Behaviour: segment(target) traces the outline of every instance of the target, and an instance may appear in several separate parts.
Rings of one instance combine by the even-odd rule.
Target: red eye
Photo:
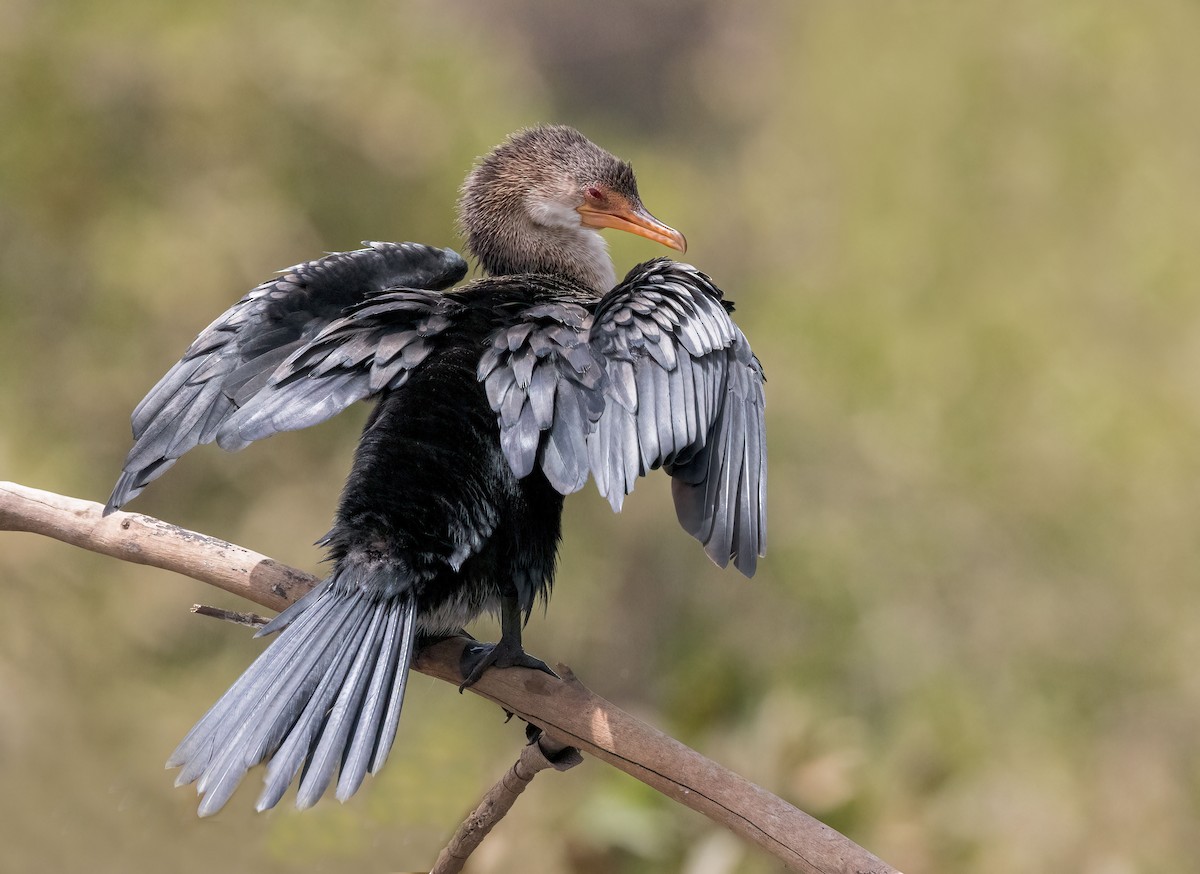
[[[604,199],[603,193],[600,188],[593,186],[589,186],[586,190],[586,195],[588,199],[598,201]]]

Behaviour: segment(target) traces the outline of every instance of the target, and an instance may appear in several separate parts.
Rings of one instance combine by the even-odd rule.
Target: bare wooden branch
[[[600,758],[763,848],[795,871],[824,874],[899,874],[895,869],[833,829],[627,713],[587,689],[568,668],[559,665],[561,680],[538,671],[514,668],[487,672],[471,689],[540,728],[553,740]],[[267,608],[280,609],[310,588],[316,578],[238,546],[139,514],[117,513],[102,518],[101,505],[9,483],[0,483],[0,529],[37,533],[113,557],[171,570],[235,593]],[[458,667],[465,639],[453,638],[422,650],[413,668],[458,686],[462,679]]]
[[[86,549],[126,561],[170,570],[241,596],[270,609],[281,610],[313,586],[319,579],[242,547],[141,514],[118,512],[103,518],[99,504],[0,481],[0,530],[22,531],[40,534]]]
[[[491,830],[506,814],[537,773],[548,768],[566,770],[583,761],[576,748],[563,746],[543,734],[537,741],[526,746],[515,763],[486,794],[480,803],[459,828],[447,846],[440,854],[429,874],[458,874],[469,857]]]

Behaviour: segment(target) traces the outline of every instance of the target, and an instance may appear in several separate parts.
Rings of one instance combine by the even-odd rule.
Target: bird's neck
[[[606,240],[595,230],[580,228],[564,234],[562,240],[555,240],[549,246],[545,261],[551,266],[549,271],[576,281],[601,295],[612,289],[616,282],[615,270],[608,249]]]
[[[554,275],[583,285],[598,295],[604,294],[616,284],[615,271],[604,239],[599,232],[579,225],[577,215],[557,219],[552,215],[539,215],[519,222],[506,221],[467,229],[467,246],[488,274],[498,276],[531,273]]]

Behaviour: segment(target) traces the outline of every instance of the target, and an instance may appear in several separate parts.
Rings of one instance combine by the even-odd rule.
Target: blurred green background
[[[372,238],[454,244],[455,189],[475,158],[519,125],[566,121],[635,164],[647,206],[689,236],[689,258],[727,289],[769,375],[770,553],[752,583],[715,569],[675,524],[665,479],[653,476],[615,517],[590,487],[568,503],[561,571],[548,617],[534,616],[526,638],[533,653],[570,664],[595,690],[825,820],[907,872],[1180,872],[1200,857],[1200,405],[1200,6],[1183,0],[1011,2],[541,2],[183,3],[6,1],[0,18],[0,478],[103,501],[128,450],[128,412],[203,325],[273,270]],[[515,758],[522,734],[493,705],[417,676],[390,765],[348,804],[254,815],[255,778],[218,817],[204,822],[161,764],[182,734],[260,649],[241,629],[188,615],[191,602],[238,603],[201,585],[27,535],[0,536],[0,871],[405,871],[427,869],[466,808]],[[471,863],[474,872],[772,872],[774,862],[600,763],[539,779]],[[184,460],[132,507],[313,569],[366,408],[310,432],[283,436],[233,456],[206,447]],[[662,252],[641,239],[612,239],[618,270]]]

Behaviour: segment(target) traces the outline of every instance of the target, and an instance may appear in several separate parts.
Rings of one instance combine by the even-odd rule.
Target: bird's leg
[[[451,632],[441,632],[435,633],[419,632],[417,638],[417,645],[418,649],[423,649],[452,638],[459,637],[465,638],[471,641],[477,640],[464,628],[461,627]]]
[[[495,644],[481,643],[470,643],[464,649],[460,665],[464,678],[460,691],[474,684],[489,667],[524,667],[542,671],[556,677],[558,676],[545,662],[526,653],[522,646],[522,621],[520,607],[515,588],[510,586],[505,589],[501,601],[501,640]]]

